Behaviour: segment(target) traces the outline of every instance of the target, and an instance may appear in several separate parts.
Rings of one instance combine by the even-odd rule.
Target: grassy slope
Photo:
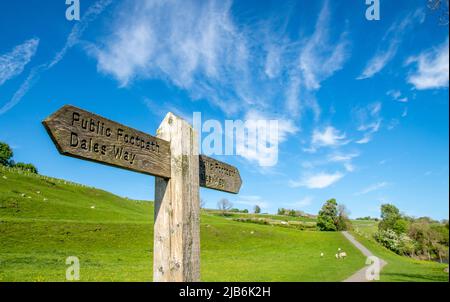
[[[10,171],[0,170],[0,281],[44,281],[49,280],[64,281],[66,268],[65,259],[69,256],[77,256],[80,260],[82,281],[100,280],[105,281],[150,281],[152,276],[153,204],[149,202],[124,199],[101,190],[78,186],[58,180],[22,175]],[[309,232],[262,225],[242,223],[204,213],[201,219],[201,272],[203,281],[341,281],[363,266],[364,258],[340,233]],[[339,246],[350,255],[343,261],[337,261],[333,256]],[[325,253],[324,258],[320,257],[321,252]]]
[[[416,281],[449,281],[448,274],[443,271],[447,265],[426,261],[415,260],[411,258],[398,255],[380,245],[373,239],[372,235],[377,229],[377,222],[373,221],[353,221],[355,229],[359,234],[352,232],[356,239],[358,240],[377,256],[387,261],[388,263],[383,269],[380,275],[380,281],[403,281],[407,282]]]

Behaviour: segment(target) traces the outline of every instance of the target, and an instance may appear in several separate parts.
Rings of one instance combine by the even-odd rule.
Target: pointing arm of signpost
[[[236,194],[239,192],[242,182],[238,169],[230,165],[198,153],[197,134],[187,122],[169,112],[162,122],[155,137],[70,105],[65,105],[42,122],[46,130],[61,154],[155,176],[155,208],[153,281],[200,281],[200,225],[199,186]]]

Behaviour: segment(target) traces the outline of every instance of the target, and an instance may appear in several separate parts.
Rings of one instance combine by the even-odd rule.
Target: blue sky
[[[237,207],[250,209],[258,203],[265,212],[274,212],[280,207],[299,209],[311,213],[317,213],[324,201],[332,197],[347,206],[353,216],[378,216],[381,203],[393,203],[409,215],[448,218],[449,204],[448,26],[439,26],[439,13],[430,11],[423,0],[381,1],[379,22],[365,19],[366,1],[253,1],[136,1],[80,0],[81,21],[68,21],[65,16],[66,5],[64,0],[48,2],[30,1],[1,1],[0,6],[0,139],[13,147],[15,160],[35,163],[41,173],[101,188],[123,196],[139,199],[154,199],[153,177],[59,155],[41,124],[42,120],[64,104],[74,105],[154,135],[166,112],[171,111],[190,120],[193,112],[201,112],[203,119],[232,120],[255,118],[278,119],[280,140],[277,165],[262,167],[255,156],[215,156],[238,167],[244,183],[239,196],[201,188],[201,195],[208,207],[214,207],[220,198],[228,198]]]

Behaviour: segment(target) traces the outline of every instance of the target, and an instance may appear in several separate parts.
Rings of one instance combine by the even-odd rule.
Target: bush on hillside
[[[375,240],[388,249],[393,251],[398,254],[403,255],[407,255],[409,256],[413,254],[415,248],[414,241],[410,237],[405,234],[397,234],[394,230],[388,229],[386,230],[378,230],[374,235]]]
[[[26,163],[18,162],[13,165],[13,167],[26,171],[31,173],[38,174],[38,170],[37,169],[34,165],[30,163]]]
[[[286,216],[297,217],[301,217],[308,216],[305,212],[297,210],[292,209],[278,208],[277,214],[279,215]]]

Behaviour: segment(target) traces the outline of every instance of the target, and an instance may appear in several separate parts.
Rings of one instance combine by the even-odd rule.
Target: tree
[[[10,161],[10,160],[13,156],[13,152],[9,145],[5,143],[1,142],[0,143],[0,165],[7,166],[9,166],[11,162]]]
[[[19,162],[15,164],[14,163],[14,167],[19,169],[33,173],[38,174],[38,170],[37,169],[33,164],[29,163],[28,164],[26,163]]]
[[[261,213],[261,209],[259,205],[255,205],[254,209],[254,213],[257,214]]]
[[[401,219],[401,215],[399,209],[393,205],[391,204],[385,204],[381,205],[381,221],[379,224],[378,228],[381,230],[385,230],[389,229],[394,230],[396,224],[399,219]]]
[[[336,222],[336,229],[339,231],[343,231],[347,230],[351,228],[351,224],[349,218],[348,218],[350,213],[349,212],[344,204],[339,204],[338,206]]]
[[[323,205],[321,210],[319,212],[317,220],[317,227],[322,231],[335,231],[337,230],[335,222],[336,222],[337,216],[337,203],[335,199],[330,199]]]
[[[233,206],[233,204],[228,200],[224,198],[217,203],[218,210],[219,209],[222,213],[222,215],[225,215],[227,211],[229,211]]]
[[[402,234],[407,232],[409,227],[409,222],[406,220],[402,218],[396,220],[392,228],[397,234]]]
[[[439,258],[442,263],[442,258],[448,258],[448,229],[446,229],[445,225],[441,225],[437,224],[433,225],[427,220],[422,219],[418,219],[410,225],[408,232],[409,236],[416,242],[416,246],[415,251],[418,256],[421,256],[430,260],[433,258]]]
[[[203,209],[205,208],[206,203],[204,199],[202,197],[200,200],[200,208]]]

